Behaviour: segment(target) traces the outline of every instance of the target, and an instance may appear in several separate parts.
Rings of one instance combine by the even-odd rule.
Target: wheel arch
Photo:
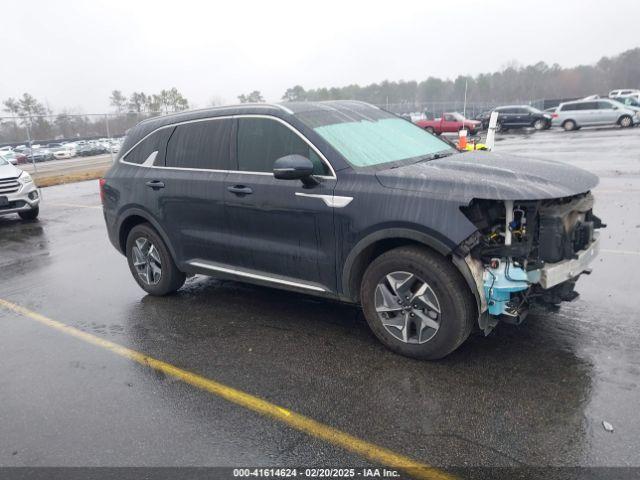
[[[341,282],[342,296],[346,299],[355,302],[359,302],[359,285],[366,268],[372,260],[383,253],[397,247],[414,244],[423,246],[445,257],[451,254],[455,246],[448,244],[446,240],[438,238],[435,234],[430,234],[408,228],[388,228],[373,232],[356,243],[347,256],[341,271]]]
[[[130,208],[121,214],[117,229],[117,239],[120,252],[126,255],[126,243],[129,232],[137,225],[144,223],[149,223],[158,233],[164,242],[173,258],[175,262],[177,259],[172,245],[165,231],[153,217],[149,213],[142,209],[138,208]]]
[[[626,113],[624,113],[620,115],[616,123],[619,125],[622,125],[622,120],[625,118],[629,118],[631,122],[631,125],[629,126],[633,126],[633,117],[630,115]]]

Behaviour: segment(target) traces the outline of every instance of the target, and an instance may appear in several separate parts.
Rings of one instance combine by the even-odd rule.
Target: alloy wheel
[[[151,241],[145,237],[140,237],[136,239],[132,249],[133,264],[141,280],[148,285],[156,285],[160,281],[162,274],[162,265],[159,253],[157,249]]]
[[[386,331],[397,339],[405,343],[422,344],[432,339],[440,328],[441,310],[440,304],[434,291],[424,280],[412,273],[401,271],[397,271],[388,274],[378,283],[375,293],[375,309],[382,324]]]

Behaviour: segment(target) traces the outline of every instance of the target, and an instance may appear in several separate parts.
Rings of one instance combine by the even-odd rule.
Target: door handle
[[[152,180],[145,183],[145,185],[153,189],[153,190],[157,190],[165,187],[165,186],[164,182],[156,180]]]
[[[251,194],[253,193],[253,190],[249,187],[248,187],[241,185],[237,185],[233,186],[228,186],[227,189],[230,192],[235,194],[239,196]]]

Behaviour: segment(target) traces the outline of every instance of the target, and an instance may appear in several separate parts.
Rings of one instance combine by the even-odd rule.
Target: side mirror
[[[298,154],[292,154],[277,159],[274,163],[273,170],[273,174],[276,179],[289,180],[301,180],[305,187],[311,187],[319,184],[318,180],[313,177],[314,166],[310,159]]]

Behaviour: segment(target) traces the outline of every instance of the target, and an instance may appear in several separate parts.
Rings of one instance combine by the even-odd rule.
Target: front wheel
[[[631,117],[627,115],[621,117],[618,123],[623,128],[628,128],[632,126],[633,125],[633,121]]]
[[[575,130],[577,126],[575,122],[572,120],[567,120],[562,125],[565,131],[571,131]]]
[[[430,133],[433,134],[435,133],[435,131],[433,127],[426,127],[425,130]]]
[[[179,271],[166,245],[158,233],[148,224],[144,223],[134,227],[128,235],[126,245],[126,254],[131,273],[140,287],[151,295],[162,296],[175,292],[184,284],[186,277],[184,273]]]
[[[468,337],[474,324],[476,306],[472,294],[459,273],[447,259],[419,246],[394,248],[374,260],[365,272],[361,285],[361,302],[366,319],[373,332],[382,343],[393,351],[406,356],[421,359],[440,359],[458,348]]]

